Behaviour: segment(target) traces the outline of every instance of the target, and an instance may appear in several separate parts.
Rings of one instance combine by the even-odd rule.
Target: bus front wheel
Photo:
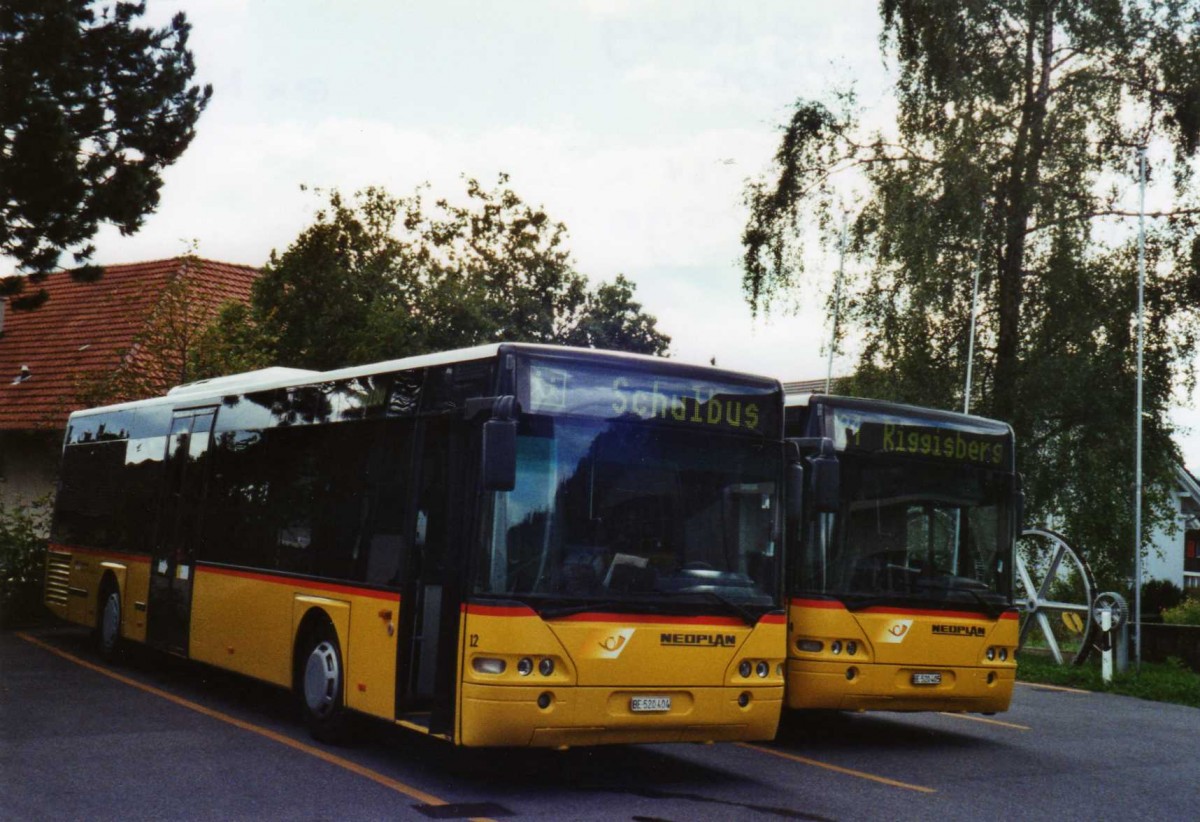
[[[344,741],[346,732],[347,718],[344,703],[344,668],[336,635],[330,626],[322,626],[311,634],[303,660],[299,683],[302,708],[311,734],[320,741],[333,743]]]
[[[106,662],[113,662],[120,650],[121,634],[121,602],[119,590],[115,585],[110,585],[102,589],[95,633],[96,646],[99,656]]]

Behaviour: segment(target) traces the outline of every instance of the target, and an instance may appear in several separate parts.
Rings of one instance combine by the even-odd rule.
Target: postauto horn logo
[[[630,641],[636,630],[632,628],[623,628],[614,630],[610,628],[600,630],[589,633],[584,643],[581,656],[590,659],[617,659],[628,646]]]
[[[892,620],[885,624],[883,629],[877,638],[879,642],[885,643],[896,644],[902,643],[907,635],[912,624],[913,620],[909,619],[900,619],[898,620]]]

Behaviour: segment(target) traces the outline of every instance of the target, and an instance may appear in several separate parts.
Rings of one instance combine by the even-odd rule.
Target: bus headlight
[[[842,649],[842,644],[840,640],[834,640],[831,644],[830,649],[832,653],[836,655],[841,653]]]
[[[768,662],[764,661],[757,662],[756,671],[758,677],[763,678],[767,677],[770,671],[770,666]]]
[[[855,641],[848,641],[846,645],[846,650],[849,655],[855,655],[857,650],[857,645]]]
[[[798,650],[811,653],[817,653],[822,651],[824,647],[823,643],[816,640],[806,639],[796,640],[796,646]]]
[[[553,660],[549,658],[544,658],[540,660],[538,667],[540,673],[544,676],[549,676],[554,672],[555,664]]]
[[[986,657],[988,661],[994,661],[996,657],[996,649],[993,647],[988,647],[986,651]]]
[[[752,667],[750,660],[743,660],[739,665],[738,671],[740,676],[744,678],[751,677]]]
[[[503,659],[479,657],[475,657],[472,661],[472,667],[478,673],[495,675],[502,674],[506,668],[506,663]]]
[[[517,665],[517,672],[522,676],[527,676],[531,674],[533,670],[533,662],[531,658],[527,657],[520,659]]]
[[[1002,662],[1007,660],[1008,656],[1008,652],[1006,648],[1001,648],[999,651],[999,657]]]

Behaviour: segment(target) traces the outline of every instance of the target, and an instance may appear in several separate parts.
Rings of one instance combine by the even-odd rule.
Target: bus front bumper
[[[999,712],[1008,710],[1015,678],[1015,666],[999,667],[923,666],[865,663],[823,662],[789,659],[787,663],[787,708],[810,709],[901,711]],[[940,673],[940,682],[933,684],[914,683],[914,674]]]
[[[652,688],[494,686],[463,683],[460,743],[467,746],[525,746],[552,747],[659,742],[703,742],[765,740],[775,737],[783,698],[783,686],[764,687]],[[671,697],[670,710],[658,712],[634,712],[631,707],[633,696]],[[745,706],[739,702],[748,696]]]

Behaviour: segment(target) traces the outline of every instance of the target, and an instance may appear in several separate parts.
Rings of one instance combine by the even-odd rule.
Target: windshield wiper
[[[997,603],[986,598],[983,592],[987,591],[987,585],[979,580],[946,574],[944,577],[923,584],[919,582],[918,587],[937,590],[946,594],[955,593],[967,593],[978,603],[989,618],[996,619],[1007,607],[1007,603]]]
[[[1007,608],[1007,603],[998,603],[992,602],[985,598],[980,591],[972,588],[953,588],[954,591],[965,591],[973,596],[973,597],[983,609],[986,615],[991,619],[997,619]]]
[[[864,597],[855,602],[850,600],[851,595],[839,595],[848,611],[854,612],[877,605],[893,604],[898,598],[903,598],[902,594],[893,594],[888,596]]]
[[[744,606],[714,590],[693,590],[680,593],[704,595],[718,602],[739,616],[749,625],[755,625],[758,621],[758,617],[750,610]]]
[[[542,606],[536,603],[530,602],[526,603],[542,617],[548,619],[552,619],[592,611],[637,612],[654,613],[662,613],[662,609],[659,603],[643,600],[610,599],[606,600],[577,601],[568,604],[550,605]]]

